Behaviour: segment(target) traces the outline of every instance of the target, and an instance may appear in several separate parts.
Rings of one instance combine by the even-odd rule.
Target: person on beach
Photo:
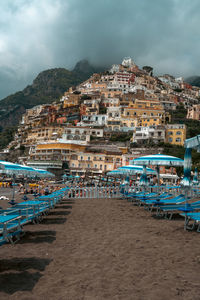
[[[49,189],[48,185],[47,185],[44,190],[44,195],[48,195],[49,193]]]

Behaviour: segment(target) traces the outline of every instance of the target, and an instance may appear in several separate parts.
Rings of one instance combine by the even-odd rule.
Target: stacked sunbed
[[[146,209],[152,212],[156,212],[156,216],[163,217],[167,219],[172,219],[173,216],[178,214],[179,215],[185,217],[185,228],[191,230],[197,228],[197,232],[200,232],[200,200],[191,203],[191,197],[187,197],[187,202],[184,194],[180,194],[176,196],[170,193],[165,192],[160,194],[152,192],[153,193],[149,193],[142,191],[143,192],[134,191],[128,193],[127,192],[123,194],[123,197],[129,201],[131,201],[135,204],[142,206]],[[195,193],[193,197],[197,196],[199,199],[199,195]]]
[[[60,202],[66,194],[68,189],[67,187],[45,196],[39,196],[34,200],[28,200],[15,205],[14,207],[3,210],[0,210],[0,245],[1,245],[7,242],[16,243],[14,242],[18,241],[23,234],[24,233],[23,226],[29,223],[36,223],[40,222],[43,216],[48,213],[50,209],[54,208],[56,204]]]

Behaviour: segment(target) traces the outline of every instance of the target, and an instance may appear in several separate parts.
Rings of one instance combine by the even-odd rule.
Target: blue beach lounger
[[[14,215],[0,215],[0,245],[5,244],[3,243],[9,242],[13,243],[19,240],[20,236],[20,235],[22,232],[22,228],[20,222],[21,217],[17,214],[12,214]],[[14,238],[16,239],[14,242]]]
[[[186,217],[186,229],[191,230],[193,230],[196,226],[197,228],[197,232],[200,232],[200,212],[190,212],[186,213],[180,213],[180,215]],[[192,220],[193,222],[193,224],[189,224]]]

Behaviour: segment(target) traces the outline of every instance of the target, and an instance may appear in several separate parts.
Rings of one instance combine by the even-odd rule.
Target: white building
[[[122,62],[122,66],[126,67],[130,67],[135,65],[134,61],[129,57],[125,57]]]
[[[135,143],[141,143],[144,141],[152,140],[155,143],[164,142],[165,138],[165,127],[163,126],[159,126],[158,124],[158,126],[140,127],[135,127],[134,131],[133,132],[133,137],[132,142]]]
[[[105,126],[107,123],[107,115],[105,114],[99,114],[97,115],[83,115],[81,119],[81,122],[80,122],[76,125],[81,126]]]
[[[119,71],[119,65],[113,64],[115,65],[112,65],[111,69],[108,71],[113,74],[114,74],[114,73]]]

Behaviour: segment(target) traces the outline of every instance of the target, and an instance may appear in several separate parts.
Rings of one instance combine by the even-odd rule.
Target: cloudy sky
[[[200,0],[84,0],[1,0],[0,35],[0,98],[22,89],[33,80],[38,73],[46,69],[57,67],[73,68],[76,62],[86,58],[92,63],[98,65],[110,65],[114,63],[119,63],[124,56],[131,56],[140,67],[144,65],[152,65],[157,74],[165,73],[180,76],[200,75],[200,62],[199,58],[200,46],[199,30],[200,22]]]

